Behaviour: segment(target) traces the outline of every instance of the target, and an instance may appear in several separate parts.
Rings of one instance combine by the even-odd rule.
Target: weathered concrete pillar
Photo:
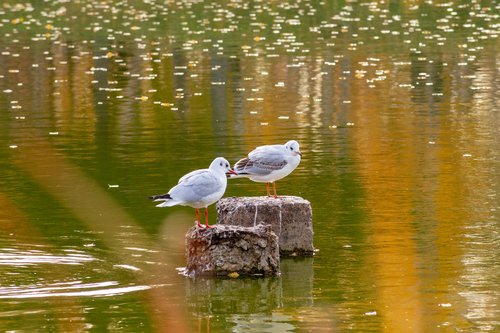
[[[223,225],[236,225],[248,227],[261,224],[270,225],[275,234],[279,237],[279,246],[281,255],[297,255],[310,256],[314,254],[313,239],[312,212],[310,202],[302,198],[293,196],[287,196],[276,198],[263,196],[259,197],[229,197],[219,200],[216,207],[218,215],[217,220],[218,224]]]
[[[192,228],[186,233],[186,252],[187,262],[186,273],[190,276],[221,276],[236,272],[240,275],[278,275],[280,262],[278,242],[278,238],[269,226],[261,225],[253,227],[247,227],[224,225],[217,225],[210,229]]]

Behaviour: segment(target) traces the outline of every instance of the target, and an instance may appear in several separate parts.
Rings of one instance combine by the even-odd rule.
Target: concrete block
[[[287,256],[291,255],[310,256],[314,255],[313,238],[312,211],[310,202],[302,198],[293,196],[285,196],[277,198],[264,196],[260,197],[231,197],[223,198],[217,202],[216,208],[218,214],[217,223],[221,225],[237,225],[247,227],[255,226],[261,224],[270,225],[273,231],[279,238],[279,242],[280,254]]]
[[[263,275],[270,276],[279,274],[279,267],[280,263],[278,242],[278,238],[272,231],[271,226],[260,225],[249,227],[245,227],[229,225],[217,225],[209,229],[194,227],[189,230],[186,235],[186,255],[187,261],[186,274],[190,276],[222,276],[234,273],[241,275]]]

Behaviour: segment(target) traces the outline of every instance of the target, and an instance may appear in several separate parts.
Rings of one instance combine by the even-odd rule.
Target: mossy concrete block
[[[229,197],[219,200],[216,207],[218,215],[217,220],[218,224],[223,225],[235,225],[249,227],[261,224],[270,225],[273,231],[279,238],[280,255],[288,255],[310,256],[314,255],[313,236],[312,213],[310,202],[302,198],[293,196],[285,196],[277,198],[262,196],[260,197]]]
[[[278,242],[278,238],[270,226],[260,225],[249,227],[226,225],[217,225],[208,229],[193,227],[186,233],[186,256],[187,260],[186,275],[191,276],[224,276],[235,272],[241,275],[264,275],[269,276],[278,275],[280,262]]]

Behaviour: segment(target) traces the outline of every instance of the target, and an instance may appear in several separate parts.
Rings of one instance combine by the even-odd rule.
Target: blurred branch
[[[153,242],[137,223],[96,183],[41,139],[31,141],[37,143],[18,150],[19,155],[15,162],[17,166],[29,174],[35,181],[92,230],[96,232],[107,246],[112,250],[114,255],[121,256],[125,247],[135,247],[149,250],[140,259],[132,257],[120,258],[124,262],[134,261],[133,265],[141,269],[137,272],[139,283],[149,286],[147,306],[156,330],[160,332],[187,332],[185,309],[180,305],[169,302],[174,296],[174,292],[165,287],[154,287],[169,283],[178,278],[178,274],[172,269],[168,270],[163,269],[169,259],[162,256],[157,244]],[[123,233],[124,228],[133,228],[134,232],[133,237],[116,237]]]

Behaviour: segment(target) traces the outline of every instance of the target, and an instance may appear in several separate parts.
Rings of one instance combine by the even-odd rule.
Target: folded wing
[[[287,163],[283,156],[282,152],[276,147],[280,146],[264,146],[256,149],[249,154],[247,158],[242,159],[235,164],[234,169],[238,174],[267,175],[276,170],[282,169]]]
[[[208,169],[201,170],[197,170],[187,174],[180,179],[178,185],[171,189],[170,194],[176,200],[188,202],[197,202],[219,190],[221,185],[220,183]]]

